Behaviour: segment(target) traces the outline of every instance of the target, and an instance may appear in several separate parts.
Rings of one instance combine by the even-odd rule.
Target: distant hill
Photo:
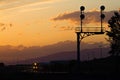
[[[60,52],[49,55],[43,57],[39,57],[39,56],[35,58],[24,60],[17,62],[15,63],[20,64],[30,64],[34,62],[48,62],[58,60],[76,60],[77,55],[76,57],[76,51],[67,51],[65,52]],[[89,60],[97,58],[102,58],[100,57],[104,58],[102,57],[107,57],[108,55],[109,48],[101,48],[103,49],[97,48],[93,48],[95,49],[86,49],[81,51],[81,58],[82,62],[84,60]]]

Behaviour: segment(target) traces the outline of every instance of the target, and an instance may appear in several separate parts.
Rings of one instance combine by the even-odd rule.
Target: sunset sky
[[[74,28],[80,26],[79,21],[79,7],[81,6],[85,6],[85,13],[89,15],[93,16],[92,13],[94,14],[98,14],[99,9],[101,5],[105,5],[106,9],[105,8],[106,14],[112,13],[109,11],[117,10],[117,12],[120,8],[119,1],[117,0],[0,0],[0,41],[0,45],[11,45],[15,46],[19,45],[30,46],[42,46],[56,43],[61,41],[72,40],[72,41],[76,40],[76,35],[74,31]],[[87,21],[85,24],[87,24],[84,26],[100,26],[100,24],[97,19],[100,18],[93,17],[92,20]],[[100,35],[98,38],[103,39]],[[86,37],[85,41],[89,41]],[[96,16],[100,16],[98,15],[93,15]]]
[[[76,40],[75,27],[80,27],[80,17],[79,19],[80,13],[80,6],[85,6],[85,18],[83,22],[83,27],[100,27],[100,6],[103,5],[105,6],[104,15],[105,13],[104,25],[105,29],[108,29],[108,25],[107,23],[111,16],[113,15],[114,11],[120,11],[120,7],[119,2],[118,0],[0,0],[0,62],[9,63],[18,61],[23,60],[31,59],[32,58],[45,56],[56,53],[61,52],[72,51],[76,51]],[[92,36],[86,38],[82,40],[81,49],[86,49],[93,48],[99,48],[99,45],[107,46],[104,43],[108,42],[104,39],[106,38],[105,33],[104,35],[100,35]]]

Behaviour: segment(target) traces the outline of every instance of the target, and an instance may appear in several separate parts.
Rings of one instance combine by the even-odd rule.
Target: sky
[[[120,11],[120,4],[119,6],[120,1],[118,0],[0,0],[0,62],[12,62],[12,61],[29,59],[38,56],[43,56],[57,52],[71,51],[75,51],[76,49],[76,44],[75,46],[76,38],[75,28],[80,26],[80,17],[79,19],[80,13],[80,6],[85,6],[84,15],[85,13],[85,18],[83,21],[83,27],[100,27],[100,6],[103,5],[105,6],[105,10],[102,12],[104,13],[106,17],[103,21],[103,25],[107,31],[108,30],[109,30],[107,22],[111,17],[113,15],[114,11]],[[95,35],[84,38],[82,41],[83,45],[85,43],[82,48],[92,48],[87,44],[92,44],[101,43],[105,45],[107,42],[106,38],[108,37],[104,34],[102,35]],[[89,47],[84,47],[86,45]],[[74,45],[71,44],[75,43],[74,44]]]
[[[43,46],[53,44],[62,41],[70,40],[74,41],[76,40],[75,27],[80,27],[79,21],[79,10],[80,6],[85,6],[85,13],[87,18],[89,17],[90,18],[85,20],[84,24],[85,27],[92,26],[100,26],[99,19],[99,12],[98,12],[101,5],[104,5],[105,7],[106,15],[108,12],[108,15],[112,13],[109,11],[111,11],[120,9],[119,1],[117,0],[0,0],[0,37],[1,37],[0,41],[0,45],[11,45],[16,46],[20,45],[29,46]],[[100,36],[96,38],[99,39],[103,39],[104,36],[100,37]],[[84,41],[88,41],[90,40],[86,38]],[[98,40],[93,40],[96,41]],[[96,17],[97,15],[97,19]]]

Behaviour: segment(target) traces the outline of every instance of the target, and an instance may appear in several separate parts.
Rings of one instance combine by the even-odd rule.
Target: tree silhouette
[[[107,31],[107,34],[109,37],[108,41],[110,42],[111,49],[109,53],[113,56],[119,56],[120,52],[120,16],[119,12],[114,12],[114,14],[108,22],[109,25],[108,25],[110,29],[111,30]]]

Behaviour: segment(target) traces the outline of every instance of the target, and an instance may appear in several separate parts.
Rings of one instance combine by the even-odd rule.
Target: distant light
[[[34,63],[34,66],[37,66],[37,63]]]
[[[35,68],[36,69],[38,69],[37,65]]]
[[[34,67],[33,65],[33,69],[36,69],[35,65]]]

